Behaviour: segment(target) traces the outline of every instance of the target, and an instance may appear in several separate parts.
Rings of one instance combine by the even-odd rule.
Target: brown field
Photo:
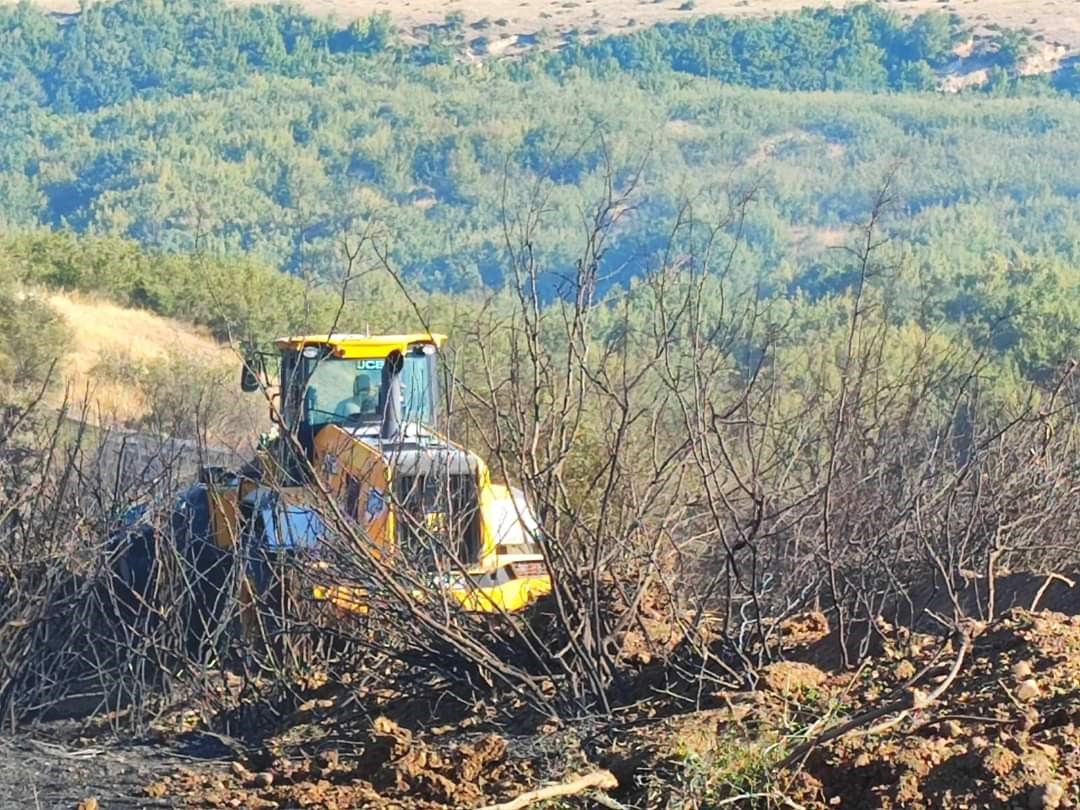
[[[217,342],[207,330],[137,309],[126,308],[95,297],[62,293],[48,293],[43,297],[62,318],[70,331],[71,343],[61,369],[63,384],[51,393],[51,404],[58,407],[65,396],[75,413],[85,407],[88,421],[101,427],[143,428],[152,414],[174,407],[187,410],[197,403],[206,410],[205,436],[217,447],[247,447],[260,431],[268,428],[267,407],[261,398],[240,396],[237,385],[240,361],[235,349]]]
[[[512,45],[519,36],[545,31],[558,36],[572,30],[594,34],[629,30],[659,22],[684,19],[707,14],[740,15],[766,15],[795,10],[804,6],[843,5],[805,0],[689,0],[562,0],[547,3],[541,0],[359,0],[299,0],[299,5],[314,14],[347,20],[386,10],[405,31],[443,21],[448,13],[461,12],[467,25],[479,24],[491,39],[503,41],[504,47],[494,44],[490,50],[495,53]],[[883,0],[884,4],[911,15],[935,8],[959,13],[976,31],[984,33],[992,26],[1024,28],[1047,42],[1064,44],[1071,51],[1080,50],[1080,0]],[[39,0],[40,5],[52,11],[78,12],[79,0]],[[262,0],[235,0],[245,5]]]
[[[108,302],[87,297],[55,293],[48,296],[48,302],[64,319],[72,333],[72,351],[67,355],[63,372],[65,385],[79,401],[88,393],[95,416],[106,421],[130,421],[142,415],[146,405],[131,385],[122,385],[99,374],[100,364],[111,356],[124,358],[137,363],[150,364],[164,360],[171,351],[212,367],[234,365],[239,369],[239,362],[229,349],[218,345],[209,334],[189,325],[167,319],[149,312],[125,308]]]

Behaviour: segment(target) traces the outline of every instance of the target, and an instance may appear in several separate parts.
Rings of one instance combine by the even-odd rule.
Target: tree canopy
[[[817,303],[843,293],[849,282],[834,251],[867,216],[881,178],[895,170],[900,200],[889,223],[893,261],[911,270],[895,297],[909,317],[943,318],[973,334],[1012,308],[1028,309],[1023,334],[996,337],[996,346],[1030,370],[1046,369],[1068,349],[1065,325],[1077,290],[1080,210],[1074,169],[1080,114],[1065,74],[1037,87],[1008,78],[984,91],[949,97],[927,92],[963,32],[956,18],[937,11],[908,19],[873,5],[803,11],[767,19],[702,18],[478,66],[456,61],[452,47],[462,22],[451,18],[425,43],[406,45],[385,14],[339,26],[287,6],[233,6],[219,0],[123,0],[89,5],[73,19],[51,18],[25,3],[0,9],[0,223],[19,252],[46,243],[47,284],[100,287],[72,266],[114,264],[122,288],[103,290],[135,304],[225,327],[197,309],[203,290],[186,269],[195,259],[240,275],[262,291],[277,290],[279,269],[310,284],[332,284],[343,271],[342,239],[366,231],[406,282],[432,294],[503,290],[507,285],[506,239],[523,217],[536,213],[532,240],[547,300],[557,297],[573,266],[593,203],[609,189],[635,188],[634,200],[601,256],[601,290],[632,285],[664,252],[674,222],[689,205],[702,223],[723,221],[733,199],[753,189],[753,204],[719,236],[739,249],[732,270],[741,285]],[[387,291],[369,275],[352,285],[357,300],[375,300]],[[1003,46],[1022,47],[1015,35],[1001,32]]]

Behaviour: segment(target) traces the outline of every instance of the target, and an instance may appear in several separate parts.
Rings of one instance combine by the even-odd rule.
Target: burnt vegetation
[[[987,83],[946,99],[934,91],[970,32],[943,12],[907,19],[870,5],[739,20],[702,18],[469,65],[459,14],[409,44],[383,15],[339,27],[286,7],[121,0],[60,21],[23,4],[0,11],[0,316],[0,743],[86,766],[130,745],[150,746],[174,771],[149,768],[138,799],[214,807],[515,806],[587,792],[612,807],[1057,805],[1080,801],[1078,545],[1080,541],[1080,299],[1074,66],[1066,60],[1052,76],[1019,77],[1032,46],[1021,32],[1001,31],[975,55],[991,63]],[[467,578],[475,492],[401,475],[402,545],[389,553],[358,528],[359,489],[329,486],[283,419],[281,380],[253,368],[257,391],[237,405],[236,372],[279,336],[337,332],[446,332],[437,431],[483,458],[497,483],[521,488],[554,589],[522,612],[468,611],[446,588]],[[83,390],[69,385],[77,332],[48,303],[58,292],[145,310],[204,328],[234,357],[101,353]],[[294,480],[315,547],[268,547],[268,523],[292,520],[285,497],[241,504],[232,551],[207,537],[212,484]],[[0,755],[0,801],[68,806],[86,795],[39,794]],[[142,412],[114,425],[93,403],[99,383],[129,391]],[[424,520],[445,513],[448,533]]]
[[[582,747],[584,761],[615,766],[625,801],[698,790],[675,777],[663,788],[594,741],[636,718],[679,716],[710,709],[775,679],[776,667],[806,649],[792,625],[821,616],[815,656],[836,672],[860,672],[905,634],[937,639],[938,654],[897,693],[861,714],[834,705],[831,726],[798,713],[765,761],[777,764],[759,790],[743,778],[699,788],[717,802],[749,793],[777,802],[819,747],[882,719],[895,726],[945,697],[983,631],[1016,605],[1034,608],[1051,585],[1072,575],[1080,536],[1078,382],[1067,356],[1036,379],[1021,379],[993,353],[994,332],[981,342],[960,340],[894,310],[893,292],[912,269],[888,243],[896,192],[892,174],[874,199],[869,218],[830,259],[847,284],[824,304],[764,297],[734,271],[755,189],[732,190],[717,204],[681,205],[665,244],[631,286],[603,291],[604,256],[637,201],[633,178],[619,186],[610,172],[604,193],[583,218],[578,257],[553,298],[542,295],[535,239],[551,188],[538,184],[530,207],[503,214],[506,291],[449,314],[408,284],[390,260],[377,227],[344,242],[347,267],[335,319],[348,318],[349,283],[376,273],[389,277],[423,327],[448,326],[454,346],[443,387],[446,434],[483,454],[497,478],[521,487],[536,513],[554,592],[520,615],[467,613],[420,566],[377,552],[346,514],[343,498],[311,476],[308,495],[324,527],[317,552],[273,553],[242,541],[232,554],[197,541],[200,505],[168,508],[202,468],[231,464],[202,442],[109,432],[79,413],[42,405],[57,372],[47,364],[5,370],[0,501],[0,718],[8,732],[73,716],[91,727],[140,734],[163,728],[222,735],[253,771],[274,759],[270,740],[329,700],[333,739],[358,739],[367,759],[319,766],[382,797],[460,805],[505,798],[529,782],[522,754],[490,756],[514,774],[461,793],[447,787],[476,750],[408,759],[418,729],[478,722],[486,730],[576,729],[595,743]],[[363,583],[372,608],[364,614],[338,610],[316,590]],[[292,785],[319,776],[277,763],[274,778]],[[327,750],[326,740],[284,743],[294,757]],[[530,748],[552,775],[574,766]],[[451,553],[443,553],[449,577],[464,572]]]

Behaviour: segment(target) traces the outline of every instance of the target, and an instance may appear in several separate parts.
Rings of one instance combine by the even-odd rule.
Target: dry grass
[[[48,303],[66,320],[72,335],[72,343],[63,363],[62,372],[65,384],[77,402],[89,398],[93,418],[100,423],[131,423],[146,415],[147,404],[137,387],[95,372],[110,358],[125,358],[135,364],[149,365],[178,355],[209,369],[236,368],[235,378],[239,376],[239,360],[229,347],[218,344],[206,331],[141,310],[129,309],[101,300],[67,294],[52,293],[47,296]],[[63,396],[62,388],[55,396]]]
[[[386,10],[405,31],[443,21],[448,13],[461,12],[467,25],[485,20],[491,25],[484,30],[499,46],[493,50],[505,51],[517,38],[544,30],[559,36],[571,30],[605,32],[630,30],[663,21],[682,20],[704,14],[743,15],[766,15],[791,11],[807,6],[844,5],[840,2],[827,3],[820,0],[695,0],[692,10],[685,10],[683,0],[574,0],[570,2],[545,2],[541,0],[515,0],[512,4],[494,0],[323,0],[298,0],[300,6],[313,14],[347,20]],[[946,0],[885,0],[884,4],[911,15],[934,9],[956,12],[979,31],[991,25],[1028,29],[1034,34],[1043,34],[1049,43],[1060,42],[1072,51],[1080,50],[1080,6],[1073,0]],[[79,0],[38,0],[40,5],[50,10],[71,13],[79,11]],[[234,0],[247,6],[265,0]]]

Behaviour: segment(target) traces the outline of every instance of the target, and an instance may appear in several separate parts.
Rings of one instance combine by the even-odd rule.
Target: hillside
[[[241,397],[238,392],[240,361],[235,350],[216,341],[207,330],[147,311],[120,306],[100,298],[53,291],[42,297],[61,319],[67,332],[58,383],[52,387],[49,402],[57,408],[65,399],[73,414],[85,413],[89,423],[104,429],[136,429],[188,438],[204,437],[210,444],[244,451],[251,446],[260,430],[269,428],[266,402]]]
[[[147,414],[147,405],[138,389],[138,379],[121,380],[119,370],[126,365],[136,375],[147,367],[164,364],[172,353],[190,358],[194,364],[205,364],[212,367],[228,362],[239,370],[228,349],[219,345],[208,335],[190,326],[144,311],[128,309],[106,301],[60,293],[47,295],[46,301],[62,318],[70,331],[70,351],[64,359],[62,370],[64,387],[69,388],[79,402],[86,391],[94,417],[105,421],[136,422]]]
[[[544,30],[555,36],[555,41],[572,30],[593,35],[648,26],[660,22],[682,21],[702,15],[747,16],[766,16],[818,5],[839,5],[809,0],[639,0],[630,4],[616,0],[584,0],[555,3],[527,0],[510,5],[492,0],[453,0],[449,3],[426,0],[299,0],[297,5],[312,14],[348,21],[385,11],[398,26],[422,37],[427,27],[442,24],[448,14],[462,14],[466,25],[477,31],[492,33],[497,40],[508,40],[516,45]],[[887,0],[883,5],[911,16],[931,10],[954,12],[971,25],[976,34],[986,34],[998,28],[1025,29],[1045,43],[1065,45],[1070,53],[1080,52],[1080,14],[1064,12],[1054,0],[1027,2],[1020,0],[981,0],[974,2],[952,0]],[[66,14],[77,13],[81,4],[73,0],[36,0],[35,4],[46,10]],[[233,0],[239,5],[255,5],[251,0]],[[495,45],[500,52],[508,45]]]
[[[932,91],[969,31],[946,14],[904,18],[871,5],[762,18],[694,17],[694,25],[656,27],[481,68],[461,63],[459,45],[474,30],[458,20],[413,43],[376,17],[343,27],[280,7],[245,9],[213,0],[169,4],[127,0],[97,7],[64,24],[22,8],[0,20],[13,45],[3,52],[12,79],[0,94],[11,127],[0,147],[0,222],[13,235],[44,228],[132,242],[151,257],[138,262],[139,283],[121,283],[125,302],[209,324],[220,337],[239,325],[245,340],[264,340],[276,327],[271,319],[226,324],[207,308],[253,310],[255,297],[293,323],[312,313],[301,300],[259,293],[284,282],[259,272],[257,284],[231,284],[228,271],[253,279],[252,263],[306,279],[303,296],[330,292],[348,269],[344,243],[380,246],[348,291],[349,316],[358,326],[377,318],[397,293],[396,275],[416,295],[495,295],[509,291],[507,224],[535,205],[528,240],[540,266],[539,292],[546,301],[559,296],[575,267],[589,214],[610,187],[633,198],[600,258],[599,289],[626,288],[658,267],[680,211],[724,225],[717,235],[729,245],[739,241],[728,276],[776,301],[800,296],[813,305],[847,289],[836,249],[865,222],[880,184],[894,176],[888,247],[904,277],[888,288],[896,311],[912,318],[917,297],[924,325],[943,321],[951,338],[985,340],[1006,312],[1022,310],[1008,333],[994,338],[995,357],[1016,362],[1023,373],[1044,377],[1075,344],[1067,323],[1077,300],[1080,203],[1072,170],[1080,118],[1070,71],[1026,79],[1016,74],[1026,46],[1015,30],[997,31],[995,48],[1013,48],[987,71],[992,80],[949,99]],[[184,255],[221,266],[209,298]],[[47,277],[67,285],[63,259]]]

